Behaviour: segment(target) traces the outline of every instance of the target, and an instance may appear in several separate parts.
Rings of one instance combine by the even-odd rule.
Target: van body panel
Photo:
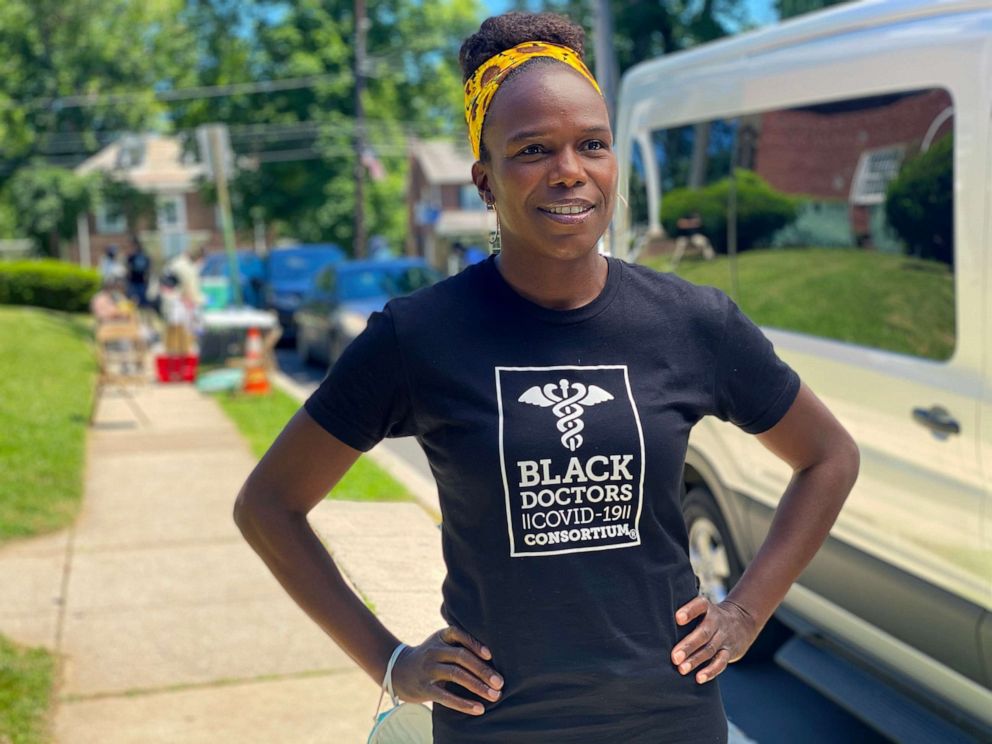
[[[954,345],[947,359],[924,358],[787,330],[763,327],[778,352],[856,438],[862,455],[860,477],[822,549],[787,596],[784,605],[867,656],[912,676],[911,682],[992,724],[992,619],[992,343],[991,302],[987,297],[992,268],[990,209],[992,205],[992,1],[963,2],[864,2],[835,8],[768,29],[638,65],[624,75],[618,108],[616,149],[620,166],[620,199],[615,215],[609,249],[625,258],[631,241],[628,191],[635,145],[644,160],[652,132],[797,108],[933,89],[945,91],[952,102],[954,243],[953,270]],[[766,536],[775,509],[793,473],[754,438],[723,422],[704,418],[690,435],[690,451],[706,463],[740,525],[734,539],[746,563]],[[919,423],[919,412],[941,407],[959,424],[959,433],[939,434]],[[658,181],[647,189],[661,196],[649,202],[650,223],[656,227],[665,194]],[[655,179],[658,168],[646,167],[645,176]],[[871,645],[884,637],[884,652]]]

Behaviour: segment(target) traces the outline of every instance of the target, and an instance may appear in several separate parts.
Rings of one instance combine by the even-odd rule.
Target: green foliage
[[[137,233],[139,223],[144,220],[150,227],[154,226],[156,214],[156,199],[154,194],[140,190],[127,181],[116,177],[110,173],[101,173],[97,178],[99,198],[108,208],[108,216],[113,217],[122,216],[126,223],[129,233],[133,235]]]
[[[775,5],[777,11],[782,20],[818,10],[845,2],[849,2],[851,0],[776,0]]]
[[[191,127],[210,121],[226,121],[232,124],[280,124],[289,127],[287,134],[239,134],[233,138],[233,148],[249,162],[256,152],[293,151],[295,159],[270,161],[262,155],[257,168],[241,170],[232,188],[236,223],[247,227],[251,216],[261,217],[281,234],[312,241],[329,241],[352,247],[355,208],[354,35],[353,3],[349,0],[304,0],[285,6],[283,14],[258,13],[259,3],[238,4],[228,0],[198,0],[188,12],[188,23],[196,27],[204,65],[201,85],[245,80],[245,66],[260,80],[319,75],[327,78],[317,85],[270,94],[254,94],[180,103],[173,107],[178,127]],[[407,136],[463,136],[457,51],[462,38],[477,28],[478,4],[473,0],[386,0],[369,5],[367,88],[362,100],[367,118],[366,139],[389,174],[382,182],[366,181],[366,233],[385,235],[395,247],[405,238],[405,188]],[[231,38],[230,27],[237,22],[251,24],[252,33],[239,40]]]
[[[221,406],[248,440],[256,457],[262,457],[288,421],[300,408],[300,404],[279,389],[266,396],[217,396]],[[366,457],[362,457],[357,460],[327,497],[338,500],[363,501],[411,501],[411,496],[403,487]]]
[[[0,495],[0,542],[56,529],[70,524],[78,511],[82,493],[85,440],[96,371],[89,318],[30,308],[0,307],[0,402]]]
[[[18,230],[24,235],[34,239],[39,249],[51,256],[59,256],[59,239],[66,239],[74,235],[78,215],[85,212],[93,202],[95,191],[94,179],[78,176],[70,170],[38,163],[22,168],[8,181],[4,189],[4,199],[16,213]]]
[[[4,0],[0,20],[0,58],[3,62],[3,85],[0,91],[0,147],[5,155],[0,167],[0,181],[25,164],[32,154],[57,155],[85,148],[92,151],[104,143],[92,131],[141,130],[148,128],[166,108],[155,100],[154,86],[164,82],[175,87],[192,84],[196,61],[189,41],[195,34],[178,19],[184,0]],[[83,94],[133,93],[142,93],[96,106],[57,106],[50,99]]]
[[[87,311],[90,300],[99,288],[99,276],[97,271],[54,260],[29,260],[23,261],[0,262],[0,305],[26,305],[70,312]]]
[[[0,741],[15,744],[39,744],[49,740],[48,723],[48,712],[55,680],[56,668],[56,658],[43,648],[21,648],[0,635]]]
[[[921,153],[904,164],[899,174],[888,186],[885,204],[886,218],[912,255],[953,265],[953,135],[948,135],[935,142],[926,153]]]
[[[777,191],[752,171],[740,168],[736,171],[737,217],[737,250],[742,251],[750,249],[796,219],[801,204],[800,200]],[[703,223],[702,231],[710,240],[715,250],[720,253],[727,253],[727,222],[731,191],[731,178],[725,178],[701,189],[680,188],[667,193],[662,200],[661,220],[668,235],[676,235],[676,220],[695,211],[699,213]]]
[[[735,298],[746,313],[758,324],[935,360],[947,360],[955,350],[954,275],[945,264],[860,249],[807,247],[786,249],[755,250],[736,257],[739,294]],[[676,273],[693,283],[718,287],[734,297],[730,257],[722,256],[710,261],[682,261]],[[646,262],[655,269],[668,270],[663,257]]]

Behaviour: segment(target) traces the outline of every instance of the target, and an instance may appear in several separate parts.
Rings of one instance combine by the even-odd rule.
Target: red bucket
[[[195,382],[198,363],[198,356],[192,355],[161,355],[156,357],[156,364],[159,381],[164,383],[177,382]]]

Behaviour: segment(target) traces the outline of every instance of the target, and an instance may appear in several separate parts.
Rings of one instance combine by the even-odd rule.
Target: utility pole
[[[232,304],[239,307],[243,304],[240,282],[240,271],[237,260],[236,247],[230,198],[227,179],[229,142],[225,125],[214,124],[201,127],[210,167],[215,183],[221,219],[223,237],[228,260]]]
[[[365,120],[363,102],[363,92],[365,87],[366,43],[367,22],[365,0],[354,0],[355,44],[355,163],[354,167],[355,189],[354,258],[364,257],[365,253],[366,235],[364,215],[364,172],[363,155],[365,148]]]
[[[610,0],[591,0],[594,17],[594,34],[595,74],[607,104],[611,123],[615,124],[615,113],[618,77],[617,72],[617,64],[613,47],[613,23]]]

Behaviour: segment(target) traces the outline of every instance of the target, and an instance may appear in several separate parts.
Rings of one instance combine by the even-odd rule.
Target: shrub
[[[24,261],[0,262],[0,304],[28,305],[72,312],[87,311],[90,300],[99,288],[99,275],[97,271],[54,260],[28,260]]]
[[[928,150],[905,163],[897,177],[889,183],[886,194],[885,211],[888,222],[897,233],[911,255],[953,264],[953,136],[949,134],[935,143]]]
[[[745,169],[737,169],[736,174],[737,208],[737,251],[748,250],[769,238],[777,231],[796,220],[802,201],[796,198],[775,190],[755,173]],[[668,235],[676,235],[676,223],[679,218],[693,212],[698,212],[703,223],[702,230],[718,253],[727,253],[727,226],[731,183],[729,177],[697,190],[685,188],[676,189],[666,194],[662,202],[661,219]]]

